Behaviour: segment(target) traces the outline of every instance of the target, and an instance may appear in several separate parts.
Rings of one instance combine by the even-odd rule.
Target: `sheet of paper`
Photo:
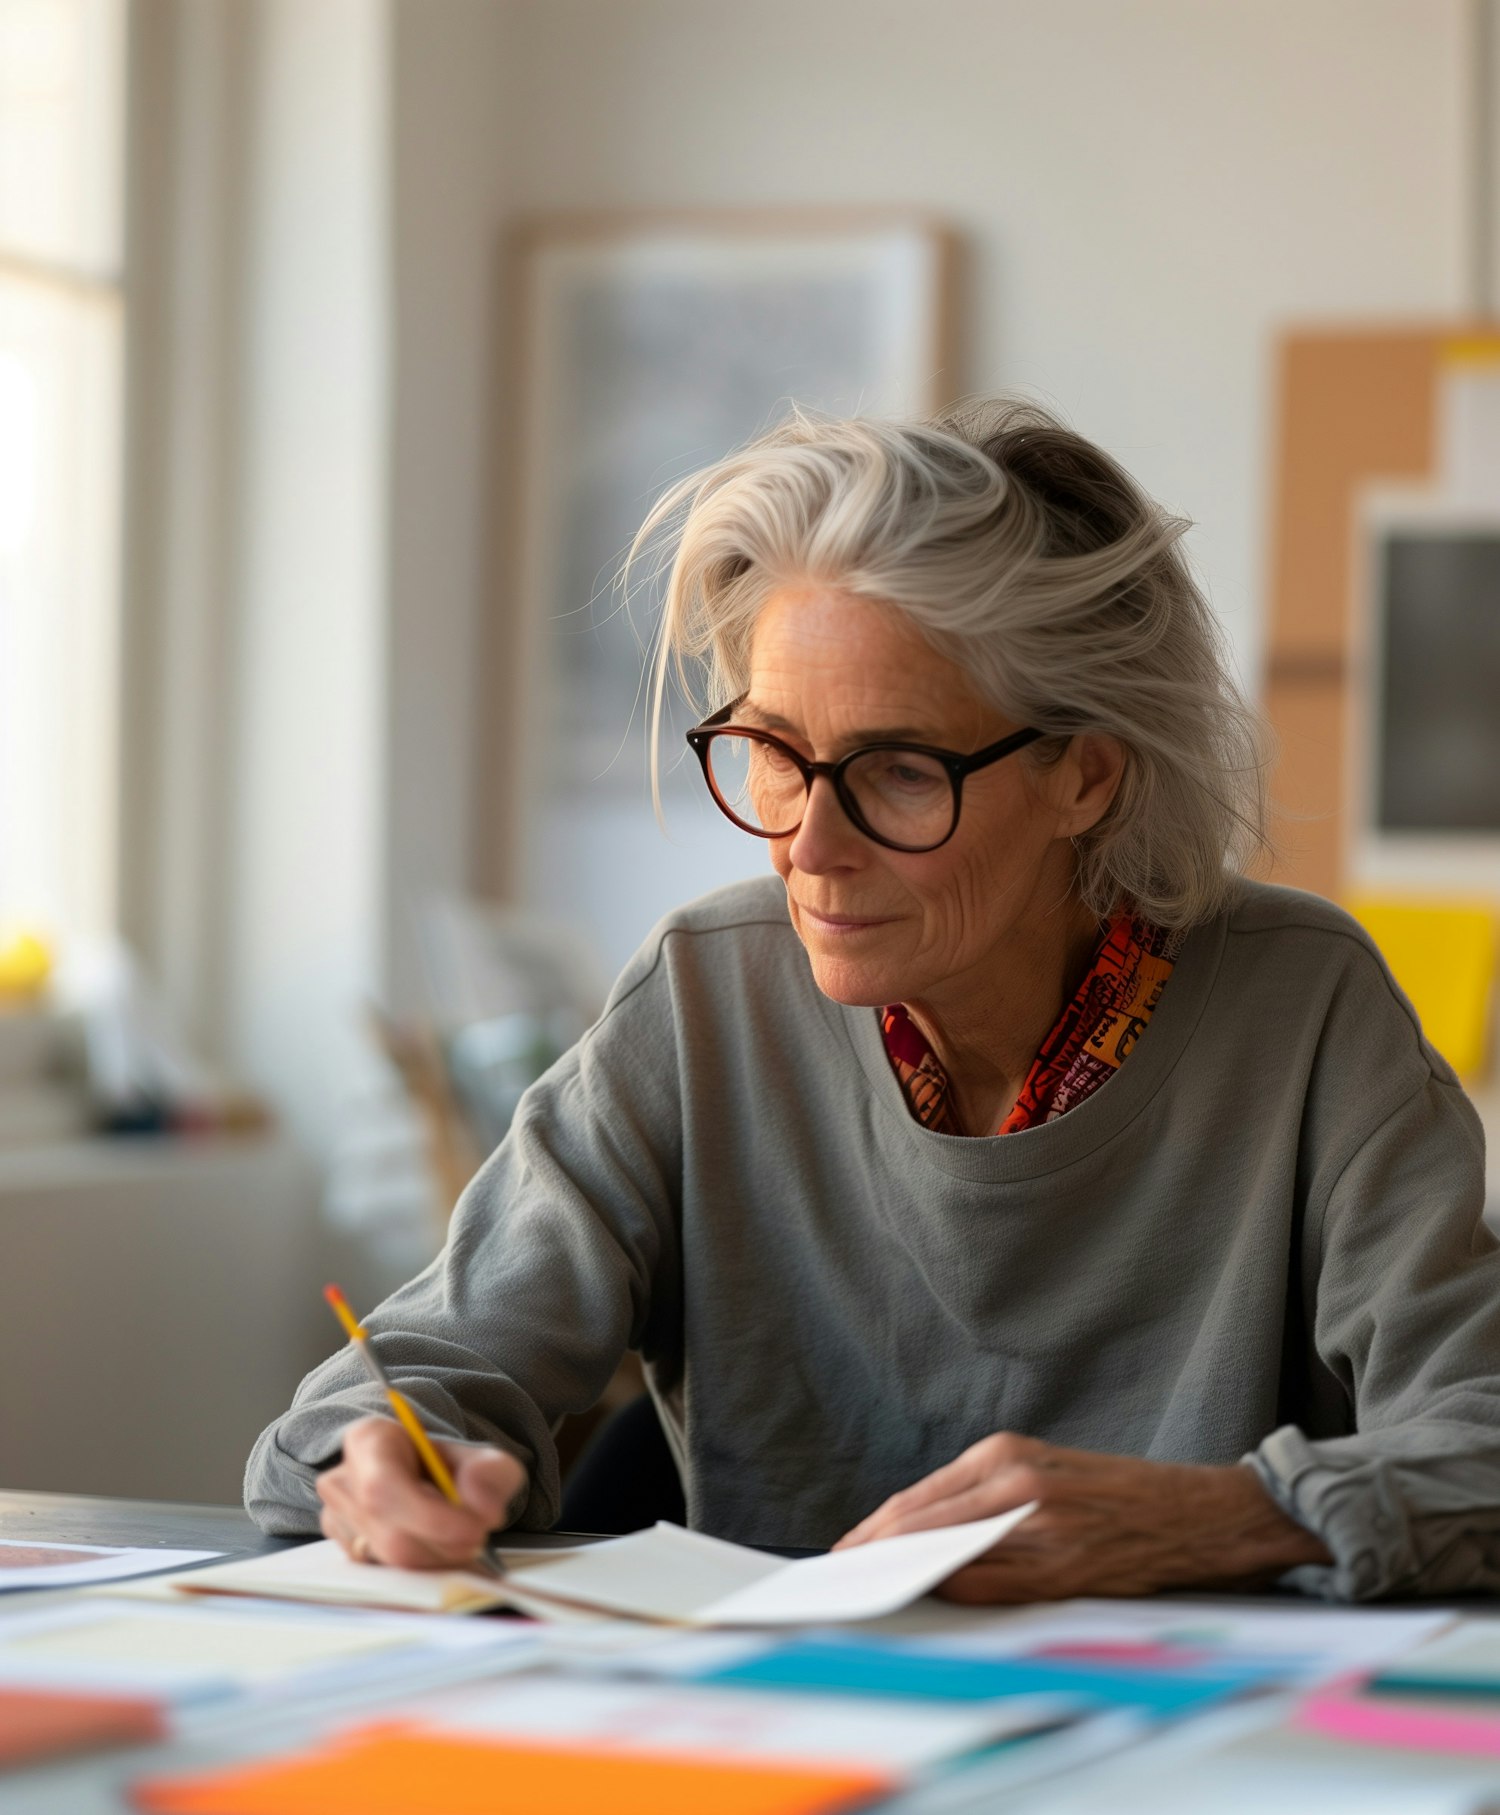
[[[1035,1502],[989,1519],[877,1540],[854,1548],[793,1562],[699,1611],[697,1623],[719,1625],[801,1624],[858,1621],[886,1614],[923,1596],[954,1572],[993,1547],[1035,1510]]]
[[[1467,1706],[1453,1707],[1426,1697],[1406,1700],[1384,1694],[1364,1696],[1327,1691],[1309,1698],[1299,1708],[1292,1724],[1299,1730],[1319,1733],[1363,1746],[1380,1747],[1500,1759],[1500,1712]]]
[[[507,1568],[514,1566],[517,1587],[541,1606],[545,1596],[633,1617],[705,1626],[813,1624],[864,1620],[907,1605],[998,1542],[1034,1509],[1031,1504],[991,1519],[880,1540],[849,1550],[791,1562],[664,1523],[645,1531],[566,1553],[504,1553]]]
[[[1243,1691],[1261,1687],[1266,1680],[1264,1668],[1244,1664],[1215,1670],[1127,1669],[1046,1657],[952,1658],[889,1643],[871,1644],[851,1639],[796,1639],[696,1679],[723,1685],[840,1693],[890,1700],[958,1704],[990,1703],[1000,1698],[1022,1698],[1060,1710],[1139,1709],[1153,1716],[1175,1716],[1217,1704]]]
[[[855,1698],[779,1694],[679,1684],[603,1682],[547,1673],[445,1694],[441,1708],[424,1723],[461,1732],[617,1750],[876,1767],[905,1774],[1043,1724],[1017,1709],[878,1704]]]
[[[88,1598],[0,1619],[0,1683],[99,1692],[140,1692],[181,1703],[293,1685],[306,1690],[382,1677],[410,1675],[437,1651],[482,1650],[486,1656],[528,1646],[529,1630],[518,1623],[421,1622],[402,1616],[274,1606],[227,1600],[165,1605]]]
[[[1215,1746],[1194,1746],[1192,1728],[1176,1730],[1188,1744],[1179,1749],[1143,1744],[1027,1795],[1026,1815],[1217,1815],[1407,1815],[1471,1815],[1492,1805],[1494,1766],[1485,1761],[1377,1751],[1275,1726],[1261,1733]],[[918,1802],[912,1815],[926,1815]]]
[[[205,1561],[223,1553],[212,1551],[99,1546],[33,1541],[0,1540],[0,1591],[82,1585],[123,1578]]]
[[[899,1806],[903,1815],[988,1815],[991,1810],[1024,1810],[1033,1815],[1049,1792],[1051,1780],[1066,1777],[1139,1744],[1146,1729],[1144,1718],[1127,1712],[1098,1715],[1003,1744],[943,1772],[934,1773],[902,1793]],[[1017,1795],[1022,1788],[1029,1792],[1024,1804]]]
[[[517,1587],[612,1612],[651,1619],[690,1622],[714,1602],[793,1567],[783,1559],[663,1522],[648,1529],[564,1553],[502,1549],[501,1556]]]
[[[418,1729],[371,1729],[290,1757],[134,1785],[133,1806],[162,1815],[225,1815],[225,1811],[254,1811],[256,1815],[414,1815],[440,1808],[443,1815],[495,1815],[498,1808],[545,1811],[608,1811],[610,1815],[808,1815],[845,1808],[888,1787],[891,1779],[871,1766],[855,1771],[537,1747],[498,1739],[479,1739]],[[433,1786],[440,1786],[440,1801],[433,1801]]]
[[[665,1523],[625,1537],[564,1550],[505,1549],[506,1580],[496,1581],[477,1573],[404,1570],[354,1562],[330,1540],[172,1577],[171,1590],[178,1595],[239,1594],[413,1611],[473,1612],[507,1604],[553,1617],[607,1614],[708,1626],[825,1623],[865,1619],[904,1606],[999,1541],[1033,1509],[1029,1506],[984,1521],[881,1540],[857,1548],[792,1562]]]
[[[86,1621],[8,1636],[0,1629],[0,1674],[17,1668],[46,1670],[49,1664],[127,1672],[149,1666],[228,1676],[251,1683],[374,1652],[413,1648],[421,1643],[421,1633],[331,1625],[325,1621],[273,1622],[248,1620],[203,1608],[187,1618],[175,1617],[179,1610],[100,1612]]]
[[[1405,1657],[1454,1624],[1454,1615],[1443,1612],[1313,1606],[1284,1602],[1251,1604],[1157,1598],[1133,1601],[1081,1599],[1046,1607],[987,1611],[932,1606],[882,1624],[880,1636],[907,1637],[912,1644],[949,1655],[983,1657],[1080,1654],[1146,1645],[1194,1655],[1204,1660],[1261,1662],[1278,1667],[1288,1682],[1313,1683],[1350,1672],[1374,1670],[1393,1659]]]
[[[185,1595],[234,1594],[409,1611],[472,1613],[505,1604],[503,1586],[486,1575],[464,1571],[418,1571],[354,1562],[335,1542],[324,1540],[252,1558],[184,1573],[171,1579],[172,1592]],[[525,1554],[549,1557],[551,1551]]]
[[[1385,1664],[1371,1686],[1375,1691],[1439,1694],[1500,1698],[1500,1620],[1466,1619],[1458,1628],[1429,1642],[1418,1650]]]

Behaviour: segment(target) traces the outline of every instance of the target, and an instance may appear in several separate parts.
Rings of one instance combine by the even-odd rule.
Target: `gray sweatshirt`
[[[1291,1572],[1304,1590],[1342,1599],[1500,1587],[1500,1257],[1482,1222],[1483,1134],[1477,1115],[1358,924],[1320,897],[1244,881],[1230,910],[1189,934],[1149,1027],[1106,1086],[1052,1124],[995,1138],[953,1138],[917,1124],[887,1058],[875,1010],[844,1008],[820,994],[774,876],[721,889],[664,919],[626,969],[596,1026],[525,1095],[509,1134],[463,1196],[442,1255],[366,1319],[382,1359],[436,1433],[509,1447],[532,1471],[521,1526],[546,1529],[560,1508],[554,1425],[595,1402],[625,1350],[639,1349],[683,1473],[692,1525],[743,1543],[825,1547],[891,1495],[996,1430],[1165,1461],[1225,1464],[1247,1457],[1278,1504],[1324,1540],[1336,1562]],[[337,1454],[346,1423],[385,1406],[346,1349],[312,1372],[249,1458],[245,1503],[265,1531],[316,1529],[315,1467]]]

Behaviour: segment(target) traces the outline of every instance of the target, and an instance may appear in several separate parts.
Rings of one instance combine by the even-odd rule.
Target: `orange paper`
[[[773,1815],[812,1815],[855,1807],[895,1787],[887,1775],[724,1760],[559,1749],[406,1728],[370,1728],[297,1756],[138,1785],[133,1796],[138,1807],[157,1815],[537,1815],[600,1815]]]

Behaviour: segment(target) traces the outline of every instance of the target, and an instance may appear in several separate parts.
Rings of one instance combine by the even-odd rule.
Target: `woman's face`
[[[968,980],[988,979],[1044,915],[1077,915],[1070,838],[1099,818],[1114,789],[1094,772],[1112,762],[1118,779],[1118,746],[1103,738],[1076,738],[1057,768],[1028,777],[1019,752],[966,777],[958,826],[946,844],[916,855],[883,848],[854,828],[826,780],[815,781],[798,831],[769,841],[773,864],[786,884],[792,922],[808,951],[817,984],[830,998],[853,1007],[922,1000]],[[810,582],[777,590],[764,607],[752,635],[750,683],[735,722],[765,727],[813,760],[834,760],[862,744],[893,738],[970,754],[1020,728],[977,697],[960,668],[936,652],[896,611]]]

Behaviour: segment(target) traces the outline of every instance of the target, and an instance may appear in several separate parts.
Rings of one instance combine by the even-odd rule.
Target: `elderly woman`
[[[642,533],[672,539],[656,701],[670,673],[704,672],[716,711],[689,737],[719,807],[767,849],[775,875],[722,889],[666,917],[622,974],[598,1023],[523,1099],[510,1132],[463,1197],[441,1256],[367,1320],[386,1365],[445,1444],[468,1510],[444,1502],[346,1353],[317,1368],[250,1458],[246,1503],[267,1531],[325,1530],[357,1555],[418,1566],[472,1556],[489,1526],[550,1527],[560,1510],[554,1426],[595,1402],[625,1351],[640,1350],[697,1528],[746,1543],[822,1547],[976,1518],[1036,1499],[1041,1506],[993,1552],[950,1580],[953,1597],[991,1602],[1287,1580],[1333,1599],[1475,1590],[1500,1582],[1500,1261],[1482,1222],[1482,1133],[1474,1111],[1360,927],[1326,900],[1244,878],[1263,841],[1260,729],[1228,678],[1217,628],[1177,545],[1181,532],[1110,458],[1036,409],[999,402],[920,424],[797,418],[671,492]]]

